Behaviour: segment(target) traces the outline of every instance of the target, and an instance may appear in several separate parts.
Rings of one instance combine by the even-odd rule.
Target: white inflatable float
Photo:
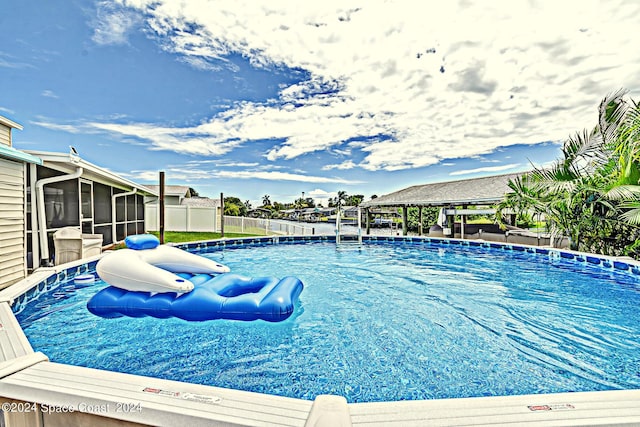
[[[159,244],[158,239],[152,235],[138,235],[129,237],[124,241],[128,248],[114,251],[106,255],[97,263],[96,270],[99,277],[111,286],[130,291],[139,291],[155,293],[163,293],[168,292],[183,293],[192,291],[194,287],[193,283],[174,274],[186,272],[197,274],[217,274],[229,272],[229,268],[212,260],[196,255],[174,247]]]

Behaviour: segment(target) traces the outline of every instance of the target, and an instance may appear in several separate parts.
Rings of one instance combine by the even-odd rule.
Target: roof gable
[[[165,189],[164,192],[165,196],[171,196],[188,197],[187,195],[190,189],[188,186],[170,185],[165,185]],[[160,185],[147,185],[148,188],[152,189],[159,194],[160,190]]]

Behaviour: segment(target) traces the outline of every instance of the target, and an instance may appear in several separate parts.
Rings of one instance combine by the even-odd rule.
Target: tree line
[[[290,209],[323,208],[323,204],[316,204],[313,198],[309,197],[301,197],[291,202],[284,202],[272,201],[270,196],[267,194],[262,197],[262,205],[257,207],[268,210],[275,214],[281,211]],[[249,200],[242,201],[237,197],[229,196],[231,197],[224,197],[224,211],[225,215],[236,216],[247,216],[250,211],[254,208]],[[336,196],[328,199],[327,208],[346,206],[358,206],[364,199],[364,195],[358,194],[354,195],[350,195],[343,191],[339,191]],[[372,199],[378,197],[373,194]]]

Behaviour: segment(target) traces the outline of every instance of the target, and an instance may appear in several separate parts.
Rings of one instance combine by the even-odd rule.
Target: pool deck
[[[640,390],[628,390],[412,401],[349,404],[341,396],[319,396],[313,401],[207,386],[73,366],[50,362],[45,354],[34,351],[11,310],[14,300],[44,278],[59,273],[64,266],[37,272],[21,283],[0,292],[0,402],[2,406],[0,425],[13,426],[139,426],[144,425],[167,426],[302,426],[308,427],[367,426],[512,426],[516,425],[539,426],[640,426]]]

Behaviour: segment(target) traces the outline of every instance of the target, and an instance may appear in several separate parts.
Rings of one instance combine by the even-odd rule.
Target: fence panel
[[[188,213],[187,206],[173,206],[165,206],[165,230],[168,231],[186,232],[189,231],[189,218]]]
[[[220,232],[220,225],[216,208],[175,205],[167,205],[165,209],[165,230],[181,232]],[[260,235],[314,235],[314,228],[300,224],[290,222],[267,219],[230,216],[225,215],[224,220],[225,233],[234,233]],[[149,231],[159,231],[159,207],[155,204],[146,204],[145,209],[145,229]]]
[[[224,215],[224,229],[225,233],[239,233],[244,234],[267,235],[266,219],[231,216]]]
[[[190,212],[189,219],[189,231],[200,232],[204,232],[219,231],[219,228],[217,216],[217,208],[199,207],[192,206],[194,207],[189,207]]]
[[[218,232],[219,228],[216,208],[175,205],[165,206],[165,231],[190,232]],[[159,209],[158,205],[148,203],[145,207],[145,226],[148,231],[159,231]]]
[[[159,231],[159,222],[158,205],[154,204],[145,204],[145,231]]]

